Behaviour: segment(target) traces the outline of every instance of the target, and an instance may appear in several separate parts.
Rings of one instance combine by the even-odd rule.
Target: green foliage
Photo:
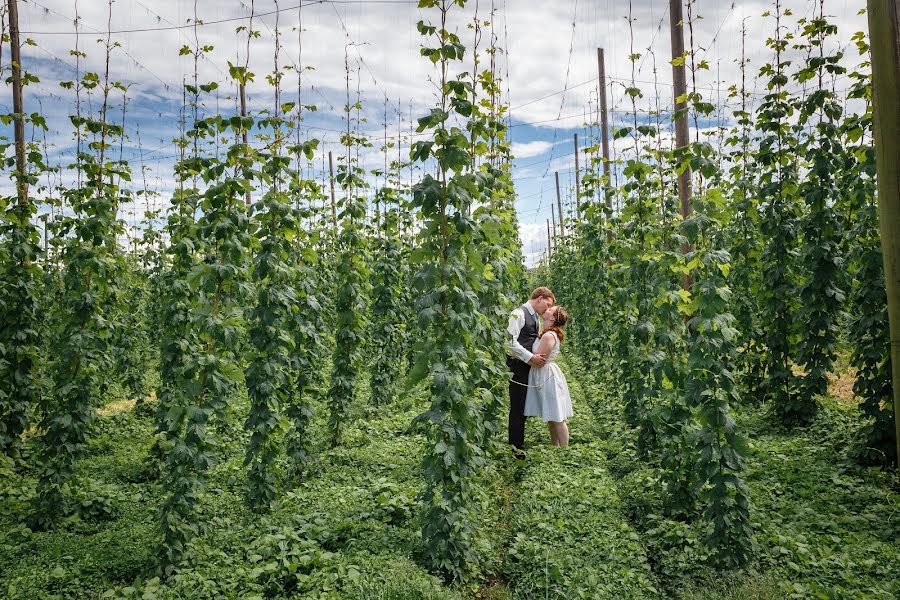
[[[623,598],[634,599],[658,597],[658,590],[639,536],[627,523],[609,476],[603,468],[592,463],[598,447],[591,444],[570,447],[564,454],[553,448],[535,449],[532,453],[537,465],[521,483],[523,495],[513,504],[510,525],[515,533],[508,550],[508,557],[504,569],[517,598]]]
[[[855,413],[827,403],[813,427],[792,434],[774,432],[760,407],[734,416],[753,443],[745,458],[744,475],[751,491],[759,550],[749,568],[725,574],[709,569],[704,523],[663,518],[658,469],[633,458],[616,389],[587,380],[598,372],[588,363],[582,365],[570,354],[563,366],[572,387],[577,414],[572,418],[573,444],[564,452],[537,444],[547,434],[536,424],[529,425],[529,461],[498,457],[476,512],[476,525],[492,544],[485,553],[502,555],[501,576],[482,583],[477,593],[490,598],[545,597],[556,589],[590,598],[595,591],[649,598],[804,598],[822,594],[840,597],[888,598],[898,593],[896,496],[891,475],[841,462],[841,455],[856,433]],[[380,411],[365,422],[348,423],[345,446],[322,451],[315,475],[286,493],[269,514],[261,517],[240,501],[247,491],[243,459],[249,434],[236,418],[228,424],[218,464],[210,471],[202,517],[213,526],[191,545],[191,559],[164,581],[151,576],[153,544],[158,540],[155,506],[166,496],[156,481],[135,480],[153,436],[151,421],[131,411],[97,418],[88,455],[76,465],[81,497],[99,499],[113,510],[106,516],[72,518],[53,531],[34,531],[19,524],[35,488],[31,473],[16,474],[0,491],[0,593],[13,600],[36,598],[178,598],[265,597],[266,588],[285,599],[281,586],[309,598],[412,598],[458,600],[472,592],[445,586],[408,557],[420,546],[416,494],[423,481],[419,458],[426,449],[426,436],[406,432],[409,421],[428,400],[415,392],[410,410]],[[249,408],[247,397],[233,400],[234,412],[244,415]],[[313,426],[325,428],[325,411],[319,410]],[[22,452],[29,453],[39,440],[27,437]]]
[[[258,583],[266,597],[301,595],[306,596],[315,591],[337,591],[341,586],[359,580],[359,569],[354,565],[344,565],[338,554],[326,550],[314,539],[308,539],[296,527],[284,526],[269,529],[261,534],[248,549],[248,558],[252,566],[248,576]]]
[[[763,271],[760,263],[762,246],[760,199],[756,195],[757,172],[753,167],[750,147],[754,122],[747,106],[749,93],[744,89],[736,90],[733,95],[740,97],[741,108],[732,113],[737,123],[725,140],[725,146],[731,149],[728,155],[730,165],[720,184],[725,194],[731,201],[726,208],[730,216],[724,224],[721,239],[730,241],[731,267],[728,280],[732,291],[731,311],[736,320],[737,341],[736,376],[742,389],[744,402],[760,401],[764,395],[761,389],[765,376],[763,347],[764,339],[764,328],[761,321],[760,305]],[[741,63],[742,75],[747,64]]]
[[[380,221],[380,229],[372,240],[372,274],[370,336],[370,350],[373,355],[371,367],[370,386],[372,399],[376,405],[388,405],[396,398],[404,371],[403,366],[410,323],[405,321],[406,305],[409,301],[406,284],[407,260],[408,253],[400,237],[400,207],[396,204],[400,201],[395,190],[387,187],[380,189],[376,198],[376,205],[384,205]]]
[[[492,176],[474,168],[473,141],[479,137],[474,128],[471,140],[449,118],[470,118],[474,85],[467,72],[455,80],[447,79],[451,61],[461,58],[464,49],[457,35],[446,29],[449,7],[446,1],[434,5],[441,20],[439,27],[419,22],[419,32],[436,40],[437,48],[424,48],[421,53],[440,65],[439,105],[419,120],[419,132],[430,131],[432,140],[414,142],[410,158],[421,162],[434,159],[436,175],[428,174],[413,187],[412,205],[419,210],[422,222],[418,246],[412,257],[419,267],[414,280],[421,338],[416,347],[417,356],[408,386],[427,378],[432,406],[415,421],[425,426],[428,440],[423,461],[425,487],[421,494],[423,555],[429,566],[451,581],[463,582],[475,571],[474,532],[477,477],[484,464],[485,407],[497,406],[493,395],[499,391],[496,361],[500,350],[484,343],[500,339],[489,330],[496,325],[497,306],[479,307],[479,294],[485,281],[491,281],[494,266],[484,253],[485,222],[472,213],[475,203],[489,201]],[[497,294],[486,296],[496,303]]]
[[[845,242],[850,278],[849,308],[851,313],[847,330],[847,340],[850,347],[850,364],[857,371],[852,393],[862,399],[861,408],[865,418],[853,449],[854,457],[863,464],[888,465],[897,463],[892,391],[891,358],[883,261],[879,231],[877,202],[875,196],[875,165],[874,148],[871,143],[872,116],[871,111],[871,88],[868,74],[853,71],[850,97],[866,101],[867,110],[861,115],[846,114],[841,125],[841,134],[846,140],[845,165],[841,172],[841,187],[850,224],[850,230]],[[860,40],[860,53],[868,53],[868,46]]]
[[[142,402],[150,392],[150,382],[147,375],[155,363],[154,350],[150,335],[152,325],[151,288],[155,274],[138,264],[133,255],[125,256],[126,267],[123,273],[123,285],[116,303],[119,308],[112,343],[116,364],[116,373],[120,378],[128,396]]]
[[[760,569],[770,569],[778,574],[783,596],[797,598],[817,596],[886,598],[897,593],[896,576],[886,572],[896,550],[895,538],[898,521],[885,513],[892,501],[888,497],[895,494],[881,484],[887,482],[877,471],[845,468],[838,459],[855,435],[854,412],[830,406],[808,433],[790,437],[771,432],[765,421],[753,413],[747,421],[748,436],[755,440],[755,449],[748,458],[746,474],[757,515]]]
[[[809,127],[813,130],[805,137],[803,146],[797,149],[809,166],[806,176],[799,185],[798,193],[809,208],[799,227],[804,243],[798,259],[804,272],[804,282],[799,289],[801,305],[796,317],[801,322],[796,361],[803,366],[805,372],[796,393],[802,398],[817,398],[827,394],[829,379],[836,356],[839,317],[845,297],[838,280],[844,268],[844,259],[840,252],[840,239],[842,235],[842,220],[833,206],[841,191],[834,173],[841,173],[845,153],[839,133],[840,120],[843,110],[835,93],[824,87],[823,79],[826,73],[832,76],[842,75],[845,69],[838,64],[842,54],[823,56],[827,37],[837,30],[822,17],[806,22],[804,37],[810,48],[820,47],[820,56],[813,58],[805,69],[801,69],[795,77],[800,83],[817,74],[820,85],[798,103],[797,130]]]
[[[262,170],[271,179],[263,178],[261,183],[272,186],[256,206],[255,237],[260,245],[253,262],[253,279],[256,291],[256,305],[250,314],[248,336],[253,349],[246,370],[246,384],[252,407],[244,425],[251,433],[245,462],[249,467],[249,501],[253,507],[267,509],[276,496],[276,475],[273,464],[279,452],[278,433],[282,426],[282,407],[294,404],[293,397],[297,393],[296,376],[292,369],[292,356],[297,350],[290,325],[297,307],[297,297],[293,288],[294,279],[292,241],[298,232],[298,224],[289,196],[281,189],[283,161],[276,153],[268,158]]]
[[[797,376],[792,372],[795,355],[796,313],[795,291],[797,283],[796,265],[798,228],[798,167],[794,152],[798,142],[787,123],[795,114],[795,108],[784,90],[787,80],[782,54],[788,46],[780,20],[782,16],[777,10],[775,16],[776,35],[766,43],[775,53],[774,60],[761,68],[760,75],[769,78],[766,93],[756,112],[755,127],[760,136],[755,158],[760,167],[758,192],[763,213],[760,226],[765,242],[760,261],[763,274],[761,290],[761,319],[765,326],[764,342],[766,347],[764,392],[779,420],[786,426],[807,425],[815,415],[818,406],[815,398],[798,394]]]
[[[126,161],[110,161],[105,154],[111,141],[123,135],[122,127],[106,122],[107,88],[97,120],[90,116],[69,116],[79,135],[84,131],[98,134],[88,146],[92,152],[78,152],[73,168],[84,174],[83,184],[64,190],[64,200],[74,213],[62,221],[60,234],[63,239],[61,297],[57,309],[60,313],[53,332],[52,389],[41,401],[42,419],[39,427],[44,433],[41,454],[41,473],[31,524],[37,527],[48,527],[71,510],[66,501],[76,461],[83,454],[90,437],[98,397],[104,392],[114,363],[110,345],[115,328],[117,289],[123,272],[123,260],[117,246],[117,237],[124,229],[116,217],[118,204],[128,199],[129,192],[118,185],[130,180],[130,169]],[[84,76],[87,81],[94,75],[88,73]]]
[[[190,316],[192,293],[188,278],[195,260],[196,213],[199,197],[196,187],[175,191],[165,230],[168,235],[168,245],[163,251],[167,258],[160,274],[161,299],[155,320],[160,324],[159,351],[160,355],[159,372],[161,381],[157,391],[157,404],[155,414],[157,437],[149,458],[152,468],[158,472],[164,460],[161,444],[167,437],[178,435],[183,422],[181,418],[169,418],[177,414],[181,391],[180,386],[191,377],[186,359],[191,347],[192,341]]]
[[[664,497],[659,492],[659,481],[666,472],[657,465],[634,460],[633,454],[619,442],[628,431],[621,418],[621,400],[600,378],[593,383],[595,371],[567,365],[567,373],[583,379],[584,397],[575,394],[576,405],[591,411],[597,425],[581,422],[572,431],[582,430],[593,439],[604,440],[583,461],[584,468],[604,468],[620,477],[613,483],[630,524],[639,532],[660,588],[673,598],[766,599],[825,597],[861,597],[888,598],[897,593],[896,576],[890,573],[897,555],[896,544],[890,543],[899,523],[889,514],[893,507],[892,474],[856,467],[840,458],[856,434],[855,412],[826,400],[820,416],[810,428],[788,432],[773,430],[766,407],[738,407],[733,415],[739,429],[750,441],[743,450],[743,477],[753,509],[751,520],[755,533],[755,553],[748,567],[726,572],[711,568],[714,551],[707,545],[709,529],[706,521],[686,521],[664,516]]]
[[[190,192],[185,199],[196,193],[201,216],[197,219],[193,239],[172,240],[174,244],[198,244],[187,277],[187,320],[182,331],[180,361],[172,375],[173,394],[166,412],[160,416],[165,434],[160,441],[160,449],[165,459],[163,484],[169,495],[159,508],[163,540],[159,554],[164,573],[171,573],[183,557],[189,541],[203,529],[204,523],[197,518],[197,506],[206,473],[215,462],[219,442],[212,425],[223,423],[227,416],[229,400],[243,381],[241,358],[245,301],[247,297],[248,249],[250,242],[244,196],[259,175],[255,167],[257,159],[252,150],[242,143],[234,143],[222,157],[195,156],[182,160],[181,173],[200,176],[209,185],[201,192]],[[238,118],[227,119],[218,116],[196,121],[192,134],[201,137],[208,131],[242,133],[253,120]],[[177,214],[184,214],[188,209],[176,205]]]
[[[34,201],[26,196],[22,200],[7,197],[0,199],[0,310],[4,317],[0,326],[0,458],[16,454],[21,436],[28,426],[29,414],[37,403],[41,388],[38,374],[39,360],[38,344],[40,308],[39,294],[42,271],[37,261],[41,254],[38,233],[32,222],[36,209]],[[14,159],[9,157],[4,163],[9,167]]]
[[[480,57],[476,46],[470,93],[471,107],[466,124],[470,134],[470,152],[479,174],[484,175],[483,202],[473,213],[481,238],[478,242],[485,266],[478,291],[479,310],[485,318],[478,321],[477,334],[488,351],[472,357],[480,361],[473,370],[478,373],[484,438],[479,445],[484,448],[497,441],[504,427],[502,421],[506,412],[508,371],[505,366],[508,313],[517,300],[513,297],[524,284],[524,274],[514,199],[515,193],[510,167],[510,149],[503,118],[508,108],[501,100],[501,80],[493,73],[493,67],[477,72]],[[492,45],[487,52],[492,55],[498,49]],[[484,98],[478,101],[478,94],[483,92]],[[476,22],[476,40],[479,35]]]
[[[715,204],[695,197],[695,214],[684,224],[693,249],[686,257],[693,282],[690,302],[683,307],[688,318],[687,361],[688,373],[685,384],[686,403],[698,410],[700,426],[697,436],[698,459],[695,477],[698,486],[703,486],[704,518],[709,524],[705,541],[712,553],[713,563],[728,568],[742,567],[750,561],[753,543],[750,515],[749,490],[739,474],[742,469],[742,453],[746,443],[738,434],[730,408],[738,401],[733,372],[736,332],[734,328],[735,318],[728,310],[731,293],[724,280],[731,256],[713,243],[711,233],[718,225]],[[714,188],[708,194],[719,191]]]
[[[251,405],[244,427],[251,432],[244,465],[250,465],[248,499],[252,508],[267,510],[277,496],[277,475],[276,460],[281,450],[281,438],[287,424],[285,412],[289,413],[294,429],[290,444],[290,452],[297,469],[302,468],[308,453],[306,427],[310,411],[308,397],[309,353],[316,350],[305,337],[314,339],[318,332],[309,335],[298,326],[306,316],[304,308],[314,311],[319,308],[305,281],[309,276],[299,242],[305,244],[312,238],[301,231],[302,211],[291,202],[303,194],[309,183],[300,179],[299,170],[291,168],[293,153],[299,166],[300,155],[310,157],[319,140],[311,140],[291,146],[288,155],[282,155],[283,130],[297,125],[294,119],[279,116],[280,74],[276,71],[270,78],[276,90],[276,114],[260,119],[260,129],[272,128],[272,153],[260,155],[259,185],[269,187],[254,208],[253,234],[258,245],[253,264],[252,276],[256,292],[256,304],[250,314],[249,339],[253,349],[246,370],[246,383]],[[268,141],[268,134],[261,133],[260,137]],[[314,324],[319,320],[309,319]]]
[[[323,342],[328,321],[323,315],[326,301],[318,285],[321,281],[317,275],[325,268],[325,262],[316,251],[316,245],[319,240],[318,232],[314,231],[307,236],[298,236],[298,241],[293,250],[296,256],[293,260],[295,277],[293,287],[298,309],[293,315],[291,329],[296,351],[291,354],[292,369],[296,376],[296,393],[290,395],[291,402],[286,408],[286,413],[291,422],[286,441],[286,452],[293,462],[293,471],[298,474],[310,463],[313,457],[309,424],[313,415],[312,400],[320,396],[324,372],[321,357],[328,354]],[[301,180],[300,188],[318,189],[313,182]]]
[[[370,275],[368,242],[364,236],[363,222],[365,217],[366,203],[363,193],[367,185],[362,176],[363,170],[350,162],[349,149],[352,142],[348,139],[348,154],[338,169],[337,180],[345,193],[340,212],[341,228],[337,242],[338,262],[336,276],[335,308],[336,318],[334,330],[335,341],[331,385],[328,392],[329,404],[329,439],[333,447],[341,444],[349,407],[353,400],[356,388],[356,381],[361,364],[364,337],[367,323],[368,288]]]
[[[420,7],[440,21],[419,23],[439,100],[421,119],[409,156],[426,175],[408,191],[400,183],[401,160],[383,171],[373,222],[367,222],[367,176],[361,167],[363,105],[346,100],[345,155],[338,158],[340,224],[326,207],[324,184],[301,176],[318,143],[300,136],[302,103],[280,103],[280,67],[266,78],[276,87],[275,109],[254,115],[207,116],[199,97],[219,84],[187,84],[174,192],[164,233],[147,207],[143,245],[128,256],[116,246],[125,231],[115,214],[132,198],[128,163],[109,159],[114,143],[124,146],[124,127],[108,123],[109,93],[126,87],[89,72],[62,87],[103,95],[99,110],[71,116],[77,142],[73,184],[41,200],[42,148],[29,143],[27,180],[33,195],[0,202],[0,385],[0,595],[12,598],[484,598],[539,597],[682,598],[895,598],[899,589],[895,476],[847,461],[883,467],[896,462],[883,269],[876,211],[868,65],[846,74],[841,53],[827,54],[837,31],[823,16],[798,20],[799,35],[781,23],[788,14],[776,2],[773,59],[758,74],[769,83],[755,112],[747,108],[747,89],[731,89],[742,104],[718,149],[701,139],[673,152],[666,148],[664,111],[638,116],[613,137],[634,144],[612,165],[615,182],[602,175],[598,144],[588,144],[576,208],[547,261],[528,274],[538,285],[550,284],[573,317],[564,365],[577,400],[571,448],[539,448],[537,422],[529,426],[529,461],[514,461],[499,443],[505,404],[504,323],[512,298],[525,287],[506,122],[491,30],[490,68],[482,70],[479,44],[488,22],[475,19],[471,54],[451,24],[465,0],[421,0]],[[860,410],[837,406],[828,397],[829,376],[845,362],[853,372]],[[43,263],[34,217],[44,203],[60,209]],[[674,180],[690,168],[694,216],[681,220]],[[834,90],[836,77],[848,76],[863,113],[846,112]],[[708,118],[716,108],[694,90],[684,95],[685,115]],[[110,401],[121,385],[139,404],[131,412]],[[254,74],[229,62],[230,75],[243,87],[253,82]],[[212,47],[184,47],[179,54],[197,60]],[[787,52],[807,53],[805,62],[791,73]],[[625,91],[633,103],[644,95],[632,82]],[[869,51],[862,33],[852,37],[863,56]],[[773,429],[766,409],[791,428]],[[47,127],[42,116],[27,117],[36,131]],[[415,357],[404,391],[398,384]],[[473,60],[454,78],[452,66]]]

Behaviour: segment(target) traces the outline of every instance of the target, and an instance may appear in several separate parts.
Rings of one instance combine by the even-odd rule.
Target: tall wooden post
[[[548,262],[552,251],[552,244],[551,227],[549,219],[546,221],[547,225],[547,250]]]
[[[562,207],[560,191],[559,177],[558,170],[556,173],[555,171],[556,191],[557,205],[560,215],[562,215]],[[561,220],[561,232],[564,237],[565,235],[565,228],[562,218]]]
[[[673,88],[676,118],[674,122],[675,128],[675,140],[676,150],[687,146],[689,142],[689,133],[687,115],[687,106],[684,98],[686,94],[686,79],[684,62],[679,60],[677,64],[673,64]],[[670,0],[670,22],[672,58],[675,59],[684,56],[683,23],[683,13],[681,0]],[[678,191],[680,203],[680,212],[683,219],[687,219],[692,212],[691,199],[691,171],[687,167],[678,178]],[[684,289],[689,290],[693,281],[689,275],[685,275],[682,282]],[[682,254],[688,254],[691,250],[691,245],[685,240],[681,245]]]
[[[328,155],[330,182],[331,208],[334,232],[337,233],[337,218],[336,205],[334,173],[332,152],[329,150]]]
[[[557,226],[556,221],[555,208],[551,202],[551,216],[553,228],[552,229],[554,238],[556,236]]]
[[[16,162],[16,185],[19,205],[23,208],[27,201],[27,192],[25,146],[24,113],[23,102],[23,85],[22,80],[19,29],[17,11],[17,0],[8,0],[8,8],[10,23],[10,36],[13,89],[13,112],[15,113],[14,130]]]
[[[242,79],[239,86],[239,91],[240,109],[242,120],[247,117],[246,92],[246,83]],[[245,152],[249,150],[249,145],[248,130],[242,123],[242,142],[245,148]],[[248,207],[251,203],[251,193],[248,189],[246,193],[245,202]]]
[[[900,41],[900,0],[867,0],[871,50],[875,155],[876,161],[878,202],[890,331],[895,429],[898,455],[900,457],[900,150],[897,145],[900,141]]]
[[[44,252],[45,260],[49,259],[48,248],[48,220],[49,214],[45,213],[39,217],[43,223],[43,248]]]
[[[575,208],[576,220],[580,221],[580,180],[579,157],[579,153],[578,134],[575,132],[574,137],[575,165]],[[560,217],[562,221],[562,213],[560,210]]]
[[[611,213],[612,207],[612,201],[609,158],[608,121],[607,99],[606,94],[605,60],[604,49],[598,47],[599,98],[601,138],[602,142],[603,171],[607,182],[604,187],[607,208]]]

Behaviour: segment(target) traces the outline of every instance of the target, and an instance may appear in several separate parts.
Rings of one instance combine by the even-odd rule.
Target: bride
[[[544,366],[530,368],[524,415],[541,417],[547,423],[552,444],[556,446],[567,446],[569,441],[569,433],[566,419],[573,415],[571,398],[565,377],[556,361],[562,341],[566,338],[564,328],[569,318],[565,310],[559,306],[551,306],[543,315],[544,326],[540,335],[534,344],[532,351],[537,354],[542,354],[547,357]]]

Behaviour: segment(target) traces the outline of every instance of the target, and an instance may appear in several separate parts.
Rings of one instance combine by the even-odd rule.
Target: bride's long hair
[[[541,335],[549,331],[555,332],[561,344],[565,337],[565,333],[564,328],[569,319],[568,313],[560,306],[554,306],[547,310],[555,310],[555,321],[553,325],[545,328],[541,331]]]

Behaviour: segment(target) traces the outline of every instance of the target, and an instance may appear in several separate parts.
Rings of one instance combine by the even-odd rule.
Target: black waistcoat
[[[524,318],[525,322],[517,338],[517,340],[524,348],[530,352],[536,339],[538,338],[538,329],[536,317],[529,312],[523,305]],[[527,383],[527,379],[530,365],[509,354],[506,359],[507,366],[513,371],[513,379],[523,384]],[[525,390],[524,386],[521,390]]]
[[[538,337],[537,317],[534,315],[523,306],[523,310],[525,318],[525,323],[522,328],[517,339],[520,344],[531,353],[534,343]]]

